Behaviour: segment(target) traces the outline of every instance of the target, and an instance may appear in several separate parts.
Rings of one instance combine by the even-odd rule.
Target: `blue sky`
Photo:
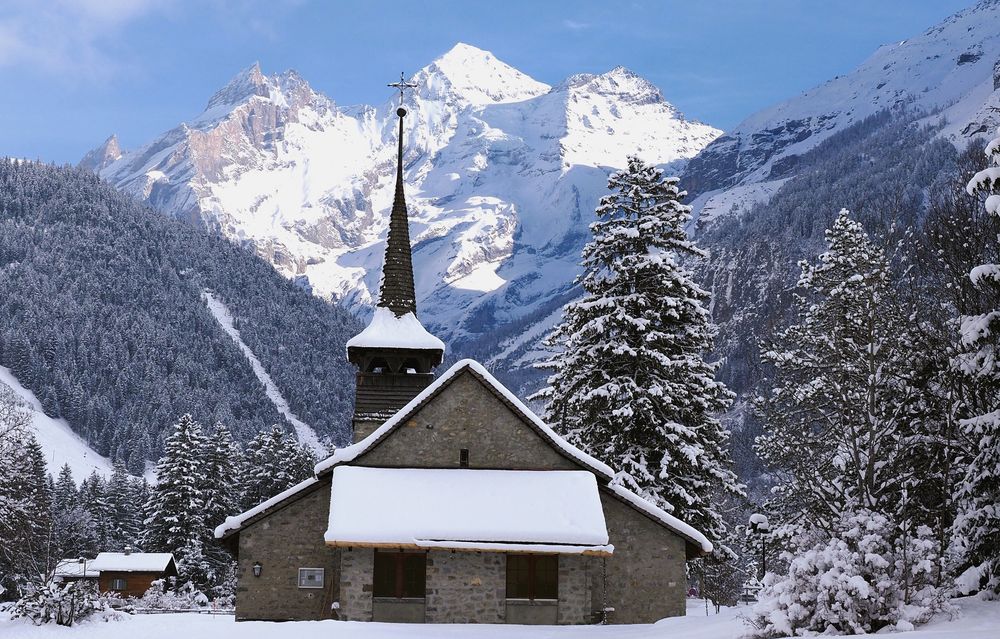
[[[558,1],[324,0],[1,0],[0,5],[0,154],[71,163],[115,132],[125,147],[134,147],[201,111],[210,95],[241,69],[258,60],[267,74],[293,68],[339,104],[380,103],[391,95],[385,85],[403,70],[411,74],[460,41],[492,51],[497,57],[543,82],[555,83],[576,72],[602,72],[622,64],[650,80],[685,114],[726,130],[753,112],[852,69],[882,44],[913,36],[973,2],[968,0],[719,0]]]

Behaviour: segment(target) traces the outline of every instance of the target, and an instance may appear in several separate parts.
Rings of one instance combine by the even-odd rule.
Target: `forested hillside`
[[[62,416],[100,453],[126,462],[133,472],[161,453],[164,431],[181,414],[189,412],[205,423],[222,421],[243,441],[282,419],[242,353],[205,307],[201,291],[212,290],[232,311],[243,340],[260,359],[295,413],[319,433],[341,444],[346,438],[353,393],[353,372],[343,355],[346,340],[360,328],[350,314],[301,290],[252,253],[223,238],[153,212],[116,191],[88,171],[0,159],[0,364],[10,367],[21,382],[40,398],[49,416]]]
[[[901,276],[933,231],[925,222],[951,200],[962,195],[962,187],[979,160],[980,153],[957,148],[935,135],[945,123],[911,110],[882,111],[838,133],[797,160],[795,174],[768,201],[734,213],[699,236],[699,243],[710,250],[710,258],[700,267],[704,284],[713,294],[713,317],[721,330],[716,344],[725,362],[719,374],[726,383],[746,400],[761,390],[761,380],[768,372],[759,359],[761,346],[774,335],[775,328],[790,319],[799,260],[813,258],[825,249],[824,234],[841,208],[847,208],[888,252]],[[754,485],[759,468],[750,448],[761,427],[747,414],[739,414],[737,420],[746,419],[745,428],[734,432],[735,455],[742,476]],[[927,308],[952,302],[948,287],[960,286],[969,270],[957,266],[948,281],[921,293],[931,297],[922,304]],[[901,279],[901,295],[914,294],[909,279]],[[948,260],[961,258],[949,249]],[[938,218],[948,215],[939,211]]]

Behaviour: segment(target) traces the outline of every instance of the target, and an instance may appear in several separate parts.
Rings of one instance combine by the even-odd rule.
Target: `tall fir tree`
[[[312,475],[316,460],[314,454],[307,448],[298,444],[295,438],[279,426],[275,424],[270,430],[259,434],[247,444],[241,484],[243,488],[241,499],[242,509],[248,509],[291,487]]]
[[[205,518],[210,527],[218,526],[228,517],[240,511],[240,478],[242,474],[242,452],[239,446],[233,439],[229,430],[221,422],[216,424],[211,435],[207,440],[204,456],[206,465],[207,488],[207,498],[205,508]]]
[[[725,534],[724,520],[713,503],[719,492],[741,494],[742,488],[731,467],[728,445],[729,434],[716,416],[729,406],[732,394],[714,377],[718,366],[705,360],[716,334],[706,307],[710,295],[696,284],[681,259],[705,257],[683,230],[691,209],[682,204],[676,178],[665,178],[660,170],[630,156],[627,169],[609,177],[610,195],[603,197],[596,211],[598,220],[591,225],[592,239],[583,250],[583,273],[576,281],[584,290],[582,298],[565,306],[561,322],[546,339],[547,346],[558,352],[539,366],[552,371],[547,387],[531,398],[546,400],[546,417],[572,442],[619,470],[619,481],[719,541]]]
[[[97,530],[92,516],[83,505],[70,467],[67,463],[61,469],[54,485],[52,501],[52,543],[53,555],[56,559],[86,556],[93,556],[98,550]]]
[[[844,511],[858,507],[880,512],[891,512],[899,503],[902,485],[913,471],[902,466],[905,456],[904,427],[911,418],[919,393],[909,377],[910,351],[908,317],[894,298],[886,252],[874,245],[861,226],[843,209],[827,233],[828,248],[815,264],[802,262],[797,294],[798,321],[777,333],[774,343],[765,346],[761,357],[775,369],[770,393],[759,402],[769,428],[757,441],[757,450],[779,478],[774,506],[782,522],[797,521],[823,528],[839,518]]]
[[[18,582],[47,573],[50,566],[47,554],[50,523],[51,493],[47,480],[45,460],[41,448],[30,429],[26,414],[15,405],[13,394],[6,392],[6,388],[0,383],[0,461],[0,503],[0,589],[15,593]]]
[[[106,492],[106,501],[109,517],[108,541],[105,550],[115,552],[123,552],[128,546],[137,550],[139,537],[143,527],[143,499],[136,497],[133,485],[133,480],[128,473],[124,462],[119,461],[114,464],[114,471],[107,483]]]
[[[81,506],[89,513],[94,525],[96,544],[98,550],[107,550],[111,537],[113,522],[111,509],[108,503],[106,481],[95,469],[82,483],[79,490]]]
[[[155,552],[173,552],[177,557],[182,575],[200,588],[205,587],[210,579],[203,567],[202,544],[210,537],[205,515],[207,477],[203,456],[206,445],[200,425],[186,413],[180,418],[164,445],[164,455],[159,461],[156,468],[157,482],[151,494],[142,542],[144,550]]]
[[[942,608],[944,596],[939,586],[942,560],[931,529],[912,518],[910,491],[922,470],[912,464],[926,410],[922,389],[913,372],[911,316],[896,297],[888,258],[844,209],[827,232],[827,249],[815,263],[801,262],[797,322],[778,332],[774,341],[763,348],[762,359],[774,368],[770,392],[758,401],[768,429],[757,440],[757,451],[770,466],[777,483],[770,509],[779,525],[777,532],[790,549],[781,555],[788,574],[766,576],[754,622],[756,637],[772,637],[824,631],[873,632],[892,624],[922,623]]]
[[[962,352],[954,362],[963,374],[975,380],[981,389],[981,414],[962,421],[968,437],[975,443],[973,456],[960,483],[957,497],[958,511],[953,528],[955,540],[960,586],[966,591],[979,589],[993,598],[1000,596],[1000,473],[1000,367],[996,361],[1000,350],[1000,309],[993,308],[962,317],[960,341]],[[976,174],[966,187],[969,194],[987,193],[985,208],[988,215],[1000,217],[1000,136],[988,143],[985,150],[990,166]],[[994,299],[1000,286],[1000,264],[987,263],[974,267],[969,275],[973,285]]]

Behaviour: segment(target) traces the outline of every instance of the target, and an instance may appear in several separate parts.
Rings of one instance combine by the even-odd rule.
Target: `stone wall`
[[[426,621],[432,623],[503,623],[505,619],[506,557],[499,553],[487,553],[430,551],[427,558],[426,604]]]
[[[373,612],[373,588],[374,550],[370,548],[354,548],[341,548],[340,619],[350,621],[371,621]]]
[[[602,560],[598,557],[578,555],[560,555],[559,560],[559,576],[558,591],[559,597],[558,624],[585,624],[593,621],[595,610],[592,606],[592,573]]]
[[[324,481],[305,491],[301,497],[290,502],[239,532],[239,553],[237,569],[236,617],[240,620],[259,619],[285,620],[290,619],[323,619],[333,617],[331,606],[339,597],[340,566],[339,551],[325,546],[324,540],[330,497],[330,481]],[[298,568],[324,568],[324,589],[299,589],[298,584]],[[261,577],[253,577],[252,566],[257,561],[262,565]]]
[[[601,497],[610,539],[615,549],[613,555],[606,560],[606,573],[602,572],[601,561],[595,561],[591,566],[593,589],[594,610],[599,611],[603,600],[616,610],[608,616],[611,623],[651,623],[665,617],[684,615],[686,603],[685,540],[602,490]],[[606,582],[602,585],[602,574],[606,574]]]
[[[374,448],[354,462],[358,465],[448,468],[459,467],[460,449],[469,449],[469,467],[496,469],[558,469],[577,470],[579,466],[554,450],[552,446],[527,425],[472,374],[466,371],[451,382],[446,391],[435,396],[410,419]]]

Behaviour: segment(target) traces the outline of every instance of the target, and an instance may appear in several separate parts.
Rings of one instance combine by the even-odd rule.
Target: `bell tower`
[[[372,320],[366,328],[347,343],[348,360],[357,367],[355,406],[353,418],[353,441],[358,443],[429,385],[434,377],[432,370],[441,363],[445,347],[443,342],[428,332],[417,319],[412,259],[403,182],[403,124],[407,111],[402,105],[404,89],[417,86],[407,82],[401,74],[400,81],[389,85],[400,90],[400,106],[396,111],[398,118],[398,142],[395,193],[390,218],[379,297]]]

